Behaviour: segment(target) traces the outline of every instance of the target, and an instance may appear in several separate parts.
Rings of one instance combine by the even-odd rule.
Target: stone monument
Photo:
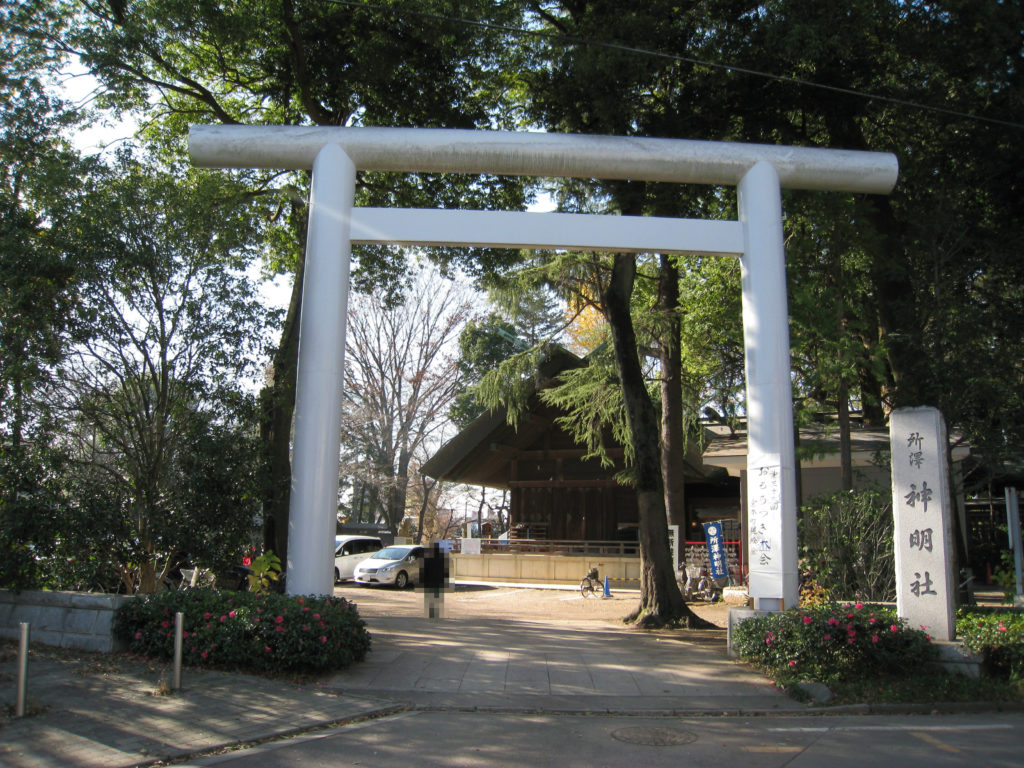
[[[946,427],[939,411],[929,407],[895,409],[890,419],[897,602],[898,615],[913,628],[922,628],[935,640],[951,641],[955,636],[954,605],[956,590],[952,516],[948,475]]]

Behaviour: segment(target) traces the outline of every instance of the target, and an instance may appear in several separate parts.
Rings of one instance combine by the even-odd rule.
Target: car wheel
[[[340,572],[337,566],[334,570],[334,579],[335,583],[339,583],[341,581],[340,576]]]
[[[395,586],[399,589],[403,589],[409,585],[409,579],[407,574],[405,571],[401,571],[396,575],[395,582]]]

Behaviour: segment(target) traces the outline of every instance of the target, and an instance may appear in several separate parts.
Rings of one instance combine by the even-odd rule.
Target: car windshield
[[[371,559],[390,560],[400,560],[407,556],[412,549],[408,547],[387,547],[371,555]]]

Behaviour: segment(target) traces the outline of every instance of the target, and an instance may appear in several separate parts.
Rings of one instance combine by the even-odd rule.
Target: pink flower
[[[227,617],[226,615],[222,615],[220,618],[220,622],[222,622],[222,623],[226,621]]]
[[[836,626],[840,623],[839,620],[833,617],[834,618],[829,618],[828,623],[831,626]]]
[[[853,630],[849,630],[848,632],[848,636],[851,638],[853,638],[856,636],[856,632]]]
[[[301,597],[299,597],[297,601],[300,604],[304,604],[304,599]]]
[[[141,631],[137,631],[135,634],[135,639],[141,639],[142,635],[142,633]]]
[[[830,641],[832,638],[831,634],[825,634],[823,638],[826,641]]]
[[[321,639],[321,643],[326,643],[327,641],[327,640],[326,636],[321,636],[320,641]]]
[[[287,631],[285,629],[285,628],[279,625],[279,626],[276,627],[276,631],[281,632]]]
[[[233,610],[229,612],[228,616],[234,618],[236,615],[236,611]]]
[[[873,643],[877,643],[879,640],[879,639],[878,635],[873,635],[872,637],[872,641]]]
[[[284,621],[283,616],[278,615],[275,619],[275,623],[279,624],[283,622]]]
[[[805,615],[804,617],[803,615],[803,622],[806,626],[812,623],[812,618],[809,616]]]
[[[242,564],[245,566],[251,566],[252,562],[252,558],[248,556],[244,556],[242,559]]]
[[[898,626],[894,624],[890,626],[890,629],[892,633],[896,633],[898,630]]]
[[[870,618],[869,621],[870,624],[872,624],[876,623],[876,619],[872,618]]]
[[[204,619],[209,619],[211,618],[211,614],[208,612],[206,613],[204,613]]]
[[[321,617],[319,613],[314,613],[313,615],[314,619],[318,619],[317,620],[321,619]]]
[[[792,667],[796,666],[797,662],[794,660],[789,660],[788,664],[791,668]]]
[[[204,659],[208,657],[208,653],[207,651],[203,651],[201,655],[202,658]]]
[[[1000,624],[997,628],[999,632],[1004,632],[1008,631],[1006,627],[1004,625]]]
[[[863,603],[858,602],[855,606],[856,609],[859,610],[863,609]]]
[[[265,652],[270,652],[271,650],[270,646],[265,646]]]
[[[169,626],[169,622],[167,621],[163,621],[160,626],[163,628],[167,628]]]

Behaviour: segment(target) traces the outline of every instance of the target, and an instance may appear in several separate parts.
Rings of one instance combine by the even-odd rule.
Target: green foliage
[[[564,354],[556,345],[543,343],[514,355],[501,362],[499,366],[485,374],[475,387],[474,392],[480,404],[487,409],[505,408],[507,422],[515,427],[529,406],[530,399],[551,376],[550,361]]]
[[[999,548],[999,566],[994,570],[992,578],[994,583],[1003,589],[1003,604],[1012,604],[1016,593],[1016,569],[1013,550]],[[1006,526],[1000,526],[1001,531],[1005,536]]]
[[[249,567],[251,571],[247,576],[250,592],[261,594],[269,594],[273,583],[279,580],[282,564],[280,558],[271,551],[268,550],[253,557],[247,557],[243,559],[243,564]]]
[[[740,657],[753,664],[784,685],[807,680],[828,684],[877,675],[915,675],[936,658],[937,652],[924,631],[906,627],[893,608],[853,604],[823,606],[753,617],[740,624],[735,633],[735,648]]]
[[[623,446],[627,465],[632,463],[634,453],[626,419],[622,393],[610,347],[607,346],[588,355],[587,366],[568,370],[559,375],[556,385],[540,392],[541,400],[562,410],[566,414],[557,419],[558,424],[571,433],[578,444],[587,446],[585,458],[598,458],[606,468],[615,464],[605,450],[613,445]]]
[[[449,411],[449,416],[458,429],[463,429],[487,409],[479,400],[474,387],[489,371],[496,370],[500,364],[520,351],[526,344],[518,338],[514,326],[492,312],[484,320],[469,322],[459,335],[460,356],[458,362],[458,370],[470,387],[457,395]]]
[[[956,622],[956,635],[968,650],[983,654],[987,671],[991,674],[1015,681],[1024,680],[1024,611],[1001,609],[990,610],[964,607],[958,611]]]
[[[173,659],[175,613],[183,612],[183,662],[192,666],[240,670],[258,673],[275,672],[320,672],[341,669],[363,659],[370,648],[370,636],[354,605],[341,598],[294,597],[275,594],[260,594],[199,589],[163,592],[131,601],[118,610],[114,625],[115,636],[126,644],[131,652],[163,660]]]
[[[805,568],[810,570],[819,584],[838,599],[891,600],[895,594],[893,523],[890,499],[877,489],[862,489],[851,491],[842,491],[814,498],[802,508],[799,524],[799,548],[801,560]]]

